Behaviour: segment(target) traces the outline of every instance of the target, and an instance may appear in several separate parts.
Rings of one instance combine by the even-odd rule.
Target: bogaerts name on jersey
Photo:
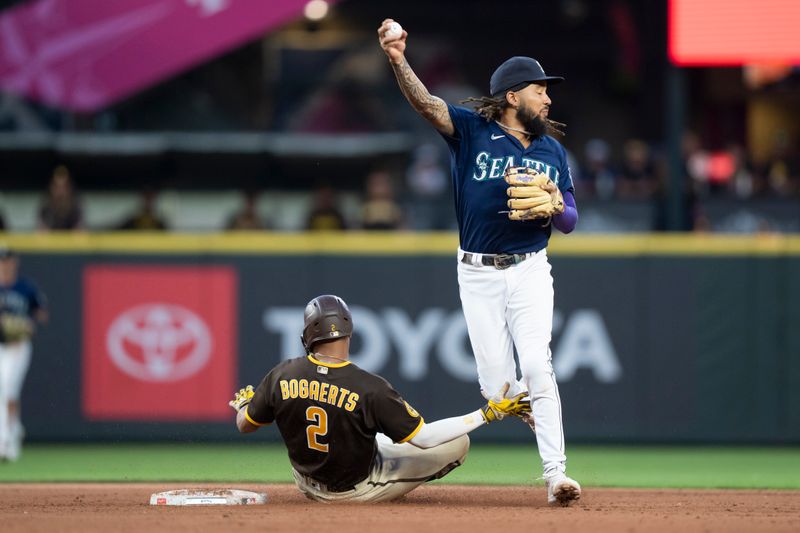
[[[301,398],[314,400],[344,409],[351,412],[356,408],[359,398],[359,394],[332,384],[315,380],[297,379],[280,380],[279,384],[283,401],[284,400]]]

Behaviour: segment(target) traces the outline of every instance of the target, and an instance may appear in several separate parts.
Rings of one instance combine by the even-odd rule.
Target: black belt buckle
[[[517,256],[516,254],[499,254],[494,256],[493,260],[495,268],[501,270],[507,269],[507,268],[518,263]]]

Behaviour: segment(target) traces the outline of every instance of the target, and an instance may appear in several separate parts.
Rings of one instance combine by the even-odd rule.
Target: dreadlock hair
[[[487,97],[483,96],[479,97],[470,97],[461,101],[462,104],[475,104],[475,112],[489,122],[499,119],[503,111],[510,106],[504,94],[503,96],[493,97]]]
[[[488,122],[497,121],[501,116],[503,111],[511,106],[504,95],[493,97],[484,96],[478,97],[470,97],[461,101],[462,104],[476,104],[474,108],[476,113]],[[566,124],[551,120],[545,117],[541,117],[547,128],[547,134],[560,136],[562,137],[566,135],[564,131]]]

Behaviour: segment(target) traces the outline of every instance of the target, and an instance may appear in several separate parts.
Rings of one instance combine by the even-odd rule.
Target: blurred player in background
[[[24,433],[20,418],[20,393],[30,362],[32,347],[31,340],[34,333],[36,322],[45,323],[48,316],[45,297],[32,282],[18,275],[19,259],[13,250],[0,246],[0,459],[14,461],[19,457]]]
[[[512,57],[496,69],[491,78],[489,96],[469,99],[478,104],[476,111],[448,104],[430,93],[412,70],[405,56],[407,33],[393,20],[385,19],[377,32],[402,92],[414,109],[445,138],[451,153],[451,168],[459,230],[458,279],[461,300],[483,394],[493,397],[505,383],[512,383],[511,394],[529,390],[532,407],[531,428],[535,430],[548,493],[548,503],[566,505],[580,497],[580,484],[566,476],[566,461],[560,400],[549,349],[553,313],[554,291],[546,249],[553,225],[563,233],[570,233],[578,222],[573,188],[564,147],[549,134],[564,126],[548,118],[551,101],[547,87],[564,79],[545,75],[539,62],[529,57]],[[509,187],[511,175],[517,172],[543,179],[544,186],[535,192],[533,187]],[[542,203],[534,209],[517,210],[518,193],[535,196]],[[514,347],[518,353],[522,381],[518,383]]]
[[[529,414],[530,406],[522,394],[506,399],[509,383],[482,408],[464,415],[428,423],[382,378],[359,368],[349,360],[349,347],[353,328],[351,314],[345,302],[337,296],[323,295],[312,300],[305,308],[302,341],[308,355],[282,362],[269,372],[255,390],[250,386],[240,390],[230,404],[237,412],[236,425],[241,433],[253,432],[261,426],[275,422],[287,447],[297,487],[310,499],[325,502],[348,500],[366,502],[386,501],[398,498],[425,482],[441,478],[464,462],[469,446],[468,432],[508,415],[519,416]]]

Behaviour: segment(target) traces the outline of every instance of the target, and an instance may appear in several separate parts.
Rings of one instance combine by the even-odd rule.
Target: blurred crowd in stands
[[[720,197],[732,197],[743,199],[758,197],[782,197],[791,198],[800,196],[800,154],[783,138],[777,138],[771,159],[759,166],[749,160],[743,146],[733,143],[720,150],[710,150],[704,147],[698,135],[688,131],[684,136],[682,149],[683,155],[684,174],[691,192],[699,198]],[[593,139],[586,143],[582,159],[576,164],[571,165],[578,195],[607,199],[647,199],[657,194],[666,178],[666,162],[663,152],[641,140],[631,139],[623,143],[621,159],[616,160],[612,157],[610,144],[601,139]]]
[[[337,5],[342,20],[355,22],[323,29],[300,21],[187,72],[129,100],[90,116],[72,115],[0,91],[0,131],[85,133],[246,132],[306,135],[328,139],[339,135],[402,132],[417,145],[388,164],[372,165],[386,157],[378,148],[355,163],[367,169],[345,188],[328,176],[303,190],[303,216],[290,221],[273,209],[279,188],[273,182],[295,180],[297,172],[238,182],[214,173],[229,166],[228,158],[214,161],[213,149],[204,155],[212,182],[187,193],[203,163],[187,164],[176,194],[217,194],[201,188],[242,190],[236,202],[215,205],[226,214],[212,217],[217,230],[394,230],[453,230],[455,223],[447,146],[405,101],[375,39],[373,22],[384,7],[365,1]],[[665,229],[671,184],[666,147],[652,140],[664,137],[664,94],[658,94],[665,80],[663,25],[659,5],[622,0],[558,2],[537,14],[541,42],[569,42],[568,35],[581,37],[573,46],[534,47],[525,33],[506,32],[500,41],[483,37],[507,30],[507,19],[470,15],[443,36],[435,13],[451,13],[447,3],[406,3],[413,44],[408,48],[409,61],[431,92],[451,103],[484,94],[491,70],[510,53],[537,53],[549,72],[566,75],[568,81],[552,91],[554,117],[571,125],[565,137],[581,220],[578,231],[644,231]],[[698,130],[684,134],[682,163],[685,230],[757,231],[771,224],[759,213],[748,226],[738,223],[740,204],[772,203],[761,210],[770,213],[776,203],[783,204],[781,231],[800,231],[800,154],[795,137],[775,131],[771,155],[756,162],[749,160],[744,131],[729,131],[731,122],[746,122],[741,112],[756,89],[744,87],[740,72],[728,69],[726,78],[706,78],[702,69],[687,70],[689,126]],[[170,153],[137,154],[120,146],[121,153],[137,163],[130,171],[122,161],[113,186],[138,196],[139,207],[129,213],[133,199],[105,209],[101,224],[90,214],[101,177],[84,190],[80,166],[58,166],[36,207],[26,203],[24,209],[36,210],[36,221],[9,224],[8,205],[0,204],[0,227],[48,230],[183,230],[198,227],[176,219],[175,209],[164,209],[172,172],[177,166]],[[773,86],[790,103],[800,74],[796,67]],[[29,156],[13,142],[8,153],[26,170]],[[269,158],[324,159],[327,155],[268,153]],[[143,164],[154,170],[147,189],[137,190]],[[42,187],[50,169],[43,168],[33,190]],[[718,201],[728,202],[727,213],[712,211]],[[71,157],[52,148],[47,158]],[[28,183],[23,169],[16,176],[17,183]],[[87,166],[85,152],[72,157]]]
[[[331,183],[321,182],[307,192],[309,209],[301,229],[329,231],[354,229],[369,230],[449,230],[455,227],[452,195],[447,156],[444,148],[435,143],[423,143],[410,154],[407,167],[400,172],[382,168],[374,170],[364,177],[362,190],[358,193],[360,205],[357,216],[348,216],[341,207],[337,190]],[[713,229],[703,202],[721,198],[739,200],[762,199],[786,199],[800,202],[800,158],[789,144],[778,139],[772,159],[758,166],[749,161],[742,146],[732,144],[721,150],[707,150],[694,132],[684,135],[683,158],[688,219],[685,229],[704,231]],[[658,213],[663,210],[664,193],[667,180],[667,162],[661,149],[638,139],[627,140],[619,149],[619,158],[608,142],[601,139],[590,139],[581,153],[570,153],[570,165],[579,206],[606,202],[652,204],[656,213],[651,229],[664,229]],[[36,224],[38,231],[59,230],[129,230],[162,231],[170,229],[170,223],[157,209],[158,190],[151,188],[139,191],[139,206],[134,212],[120,213],[118,223],[104,227],[87,227],[83,214],[83,206],[69,169],[61,164],[54,169],[47,190],[42,194],[37,209]],[[259,197],[271,194],[271,190],[242,190],[239,210],[229,214],[222,230],[257,230],[284,229],[273,223],[268,214],[259,209]],[[766,221],[755,221],[754,230],[768,229]],[[0,229],[9,229],[0,210]]]

